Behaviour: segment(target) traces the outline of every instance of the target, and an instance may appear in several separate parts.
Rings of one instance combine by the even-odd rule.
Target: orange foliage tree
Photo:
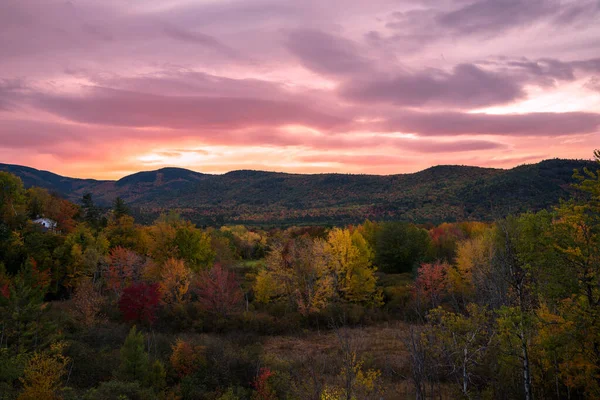
[[[141,278],[142,272],[144,265],[144,261],[142,257],[133,251],[122,247],[117,247],[111,250],[109,257],[110,264],[109,265],[106,278],[106,283],[109,290],[113,292],[116,297],[120,297],[123,290],[134,282],[139,282]]]
[[[161,273],[161,278],[159,285],[162,302],[170,305],[182,303],[188,291],[190,283],[190,271],[182,260],[171,258],[164,263]]]
[[[73,297],[73,309],[75,316],[84,326],[91,327],[97,322],[97,316],[102,305],[103,299],[94,286],[93,282],[88,279],[80,283],[74,296]]]
[[[205,362],[203,352],[204,352],[204,348],[200,346],[193,346],[189,343],[181,339],[177,339],[176,343],[172,347],[172,354],[170,358],[170,362],[173,369],[180,378],[190,375],[197,371],[202,365]]]

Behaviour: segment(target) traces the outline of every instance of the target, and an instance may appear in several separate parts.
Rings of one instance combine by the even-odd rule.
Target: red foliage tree
[[[425,302],[436,308],[440,304],[442,297],[446,291],[447,284],[446,275],[447,272],[450,267],[447,263],[436,262],[431,264],[423,263],[418,270],[418,274],[413,286],[412,294],[414,299],[420,302]]]
[[[269,378],[275,374],[268,368],[261,368],[257,376],[253,382],[252,382],[255,392],[253,396],[253,400],[276,400],[277,398],[276,394],[272,388],[269,382]]]
[[[37,263],[32,257],[29,261],[31,266],[29,279],[30,277],[31,286],[36,289],[43,291],[47,289],[51,282],[50,270],[43,270],[43,271],[38,268]]]
[[[455,224],[444,223],[429,230],[429,234],[436,253],[435,254],[436,258],[452,261],[456,254],[457,243],[467,238],[465,231]]]
[[[221,316],[226,316],[238,308],[241,304],[243,299],[243,295],[234,273],[230,272],[219,264],[215,264],[211,270],[201,274],[199,278],[195,289],[201,305],[208,312]]]
[[[143,283],[135,283],[124,289],[119,302],[119,308],[122,313],[125,320],[130,321],[152,324],[156,319],[156,314],[160,298],[160,294],[158,284],[149,284]]]
[[[10,297],[10,288],[8,283],[6,283],[0,285],[0,295],[7,299],[11,298]]]

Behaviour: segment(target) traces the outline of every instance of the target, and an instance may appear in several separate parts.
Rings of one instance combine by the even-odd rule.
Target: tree
[[[48,206],[51,200],[51,196],[47,190],[42,188],[36,187],[32,187],[26,190],[27,204],[27,208],[30,219],[35,219],[40,217],[45,216],[48,209]]]
[[[357,231],[352,233],[347,229],[335,228],[328,234],[326,251],[328,255],[329,268],[334,275],[334,280],[337,284],[336,289],[339,293],[340,297],[350,302],[372,305],[380,305],[382,301],[382,295],[376,286],[377,279],[374,273],[376,269],[372,267],[373,254],[371,248],[361,234]]]
[[[48,352],[36,352],[28,363],[24,371],[24,376],[20,379],[24,389],[17,400],[57,400],[62,398],[60,391],[62,388],[62,378],[66,373],[66,368],[70,360],[62,354],[65,346],[64,344],[59,342],[52,345]]]
[[[196,286],[196,293],[201,306],[205,310],[218,316],[225,317],[238,309],[242,302],[243,298],[243,294],[234,273],[230,271],[218,264],[216,264],[210,271],[206,271],[200,274]]]
[[[580,389],[588,398],[596,398],[600,396],[600,323],[600,171],[588,169],[576,172],[574,176],[578,182],[574,185],[577,192],[576,197],[567,202],[563,202],[557,210],[558,217],[553,226],[552,236],[555,248],[561,261],[560,265],[566,273],[558,276],[561,282],[570,289],[569,296],[558,303],[558,314],[553,318],[562,321],[561,328],[557,333],[556,340],[562,342],[559,368],[567,386],[570,390]],[[600,167],[600,150],[595,150],[594,155],[598,166]]]
[[[163,215],[152,225],[148,229],[150,239],[149,252],[151,257],[158,263],[163,263],[170,258],[175,258],[178,256],[175,244],[176,226],[180,217],[170,214],[170,217]]]
[[[247,259],[253,259],[260,258],[264,253],[264,249],[266,246],[266,237],[259,232],[247,228],[241,225],[235,226],[225,226],[221,227],[219,232],[225,235],[229,235],[233,240],[242,258]]]
[[[148,243],[144,230],[135,224],[134,218],[128,215],[126,215],[116,218],[114,215],[109,221],[105,231],[106,235],[109,240],[112,247],[122,247],[134,250],[145,255]]]
[[[295,305],[301,314],[306,315],[323,310],[327,305],[336,299],[378,307],[382,301],[382,294],[376,285],[375,268],[370,264],[373,256],[369,245],[358,231],[352,233],[346,229],[335,228],[328,233],[327,240],[311,238],[307,235],[284,239],[274,244],[266,260],[266,270],[259,273],[255,285],[256,296],[259,301],[266,302],[277,298],[286,299],[291,305]]]
[[[277,396],[271,385],[269,381],[274,374],[270,369],[262,367],[259,371],[255,379],[252,383],[253,388],[254,387],[255,391],[252,398],[254,400],[276,400]]]
[[[26,366],[27,366],[30,356],[28,353],[22,353],[15,355],[6,347],[2,347],[0,350],[0,400],[16,399],[16,384],[23,375]]]
[[[118,380],[102,381],[99,386],[88,391],[85,395],[85,400],[156,400],[164,398],[162,397],[157,397],[152,388],[148,387],[146,383],[141,383],[137,381],[133,382],[126,382]],[[173,397],[166,397],[169,399],[173,399]]]
[[[159,263],[163,263],[170,258],[175,258],[183,260],[192,271],[197,272],[203,269],[207,269],[212,265],[215,254],[211,246],[211,239],[209,235],[197,228],[188,221],[183,221],[176,215],[170,215],[168,216],[162,216],[154,225],[149,228],[149,232],[151,240],[150,246],[150,253],[153,259]]]
[[[24,215],[25,209],[25,191],[21,179],[14,175],[0,170],[0,220],[11,227],[16,227],[19,222],[19,215]]]
[[[120,366],[116,376],[119,380],[145,382],[149,372],[149,358],[147,352],[145,351],[144,338],[142,332],[138,332],[135,325],[133,326],[130,331],[120,351]]]
[[[133,284],[124,289],[119,302],[119,308],[125,320],[151,324],[156,320],[156,314],[160,298],[160,292],[157,284],[149,284],[141,282]]]
[[[440,305],[444,295],[446,294],[447,286],[447,274],[451,267],[447,263],[438,262],[428,264],[423,262],[417,272],[417,277],[414,283],[412,292],[413,298],[417,303],[420,309],[424,304],[430,308],[436,308]]]
[[[498,322],[501,329],[504,334],[506,349],[520,362],[522,370],[522,380],[525,400],[533,399],[532,367],[530,358],[531,328],[531,320],[534,309],[535,296],[532,292],[530,266],[519,254],[518,250],[519,242],[522,237],[519,222],[514,217],[510,217],[497,223],[496,237],[497,243],[494,259],[496,266],[504,280],[508,285],[509,290],[506,294],[506,306],[502,307]]]
[[[87,193],[83,195],[81,202],[82,214],[83,219],[88,225],[94,229],[98,229],[100,226],[100,210],[94,203],[93,198],[91,193]]]
[[[274,275],[268,270],[264,269],[259,271],[256,277],[253,288],[254,290],[255,300],[259,303],[268,303],[274,298],[280,296],[283,292],[282,288],[276,280]]]
[[[113,214],[114,218],[118,220],[122,217],[130,215],[130,210],[128,206],[126,205],[124,200],[120,197],[116,197],[114,201],[113,202]]]
[[[193,226],[191,223],[187,222],[177,227],[175,235],[175,244],[177,248],[177,254],[179,258],[185,261],[194,272],[209,268],[212,264],[214,259],[214,253],[211,247],[210,236]]]
[[[62,276],[59,275],[61,284],[71,291],[77,286],[80,280],[90,278],[95,279],[99,277],[103,268],[106,264],[106,256],[108,252],[109,243],[102,233],[95,235],[91,228],[84,224],[79,224],[65,238],[63,245],[55,249],[54,254],[57,256],[64,267],[62,270]]]
[[[205,363],[204,348],[200,346],[193,346],[188,342],[187,342],[182,339],[177,339],[174,345],[172,345],[172,353],[170,357],[170,362],[171,366],[178,376],[181,378],[192,374],[201,368]]]
[[[260,273],[255,284],[256,296],[260,301],[267,302],[273,299],[282,299],[287,301],[290,306],[295,307],[304,315],[319,311],[325,308],[336,294],[333,277],[329,268],[326,251],[326,243],[321,240],[314,240],[306,235],[284,240],[273,244],[272,248],[266,259],[266,271]]]
[[[93,282],[88,279],[81,282],[80,283],[73,298],[73,310],[76,318],[86,327],[91,327],[96,324],[98,314],[101,308],[103,301],[103,299],[94,286]]]
[[[190,272],[187,268],[182,260],[171,258],[163,265],[159,286],[162,302],[169,305],[180,304],[183,302],[184,297],[188,291],[190,284]]]
[[[117,299],[119,298],[124,289],[133,284],[140,282],[145,264],[143,258],[134,251],[119,246],[112,249],[109,256],[109,265],[105,280],[109,290],[113,292]]]
[[[412,271],[413,267],[423,260],[430,245],[430,239],[427,231],[411,224],[398,222],[386,222],[376,231],[375,264],[385,272],[408,272]]]
[[[218,230],[213,230],[210,232],[211,242],[211,247],[215,253],[215,262],[226,267],[233,267],[240,259],[239,252],[234,243],[234,236],[229,232],[225,232]]]
[[[433,259],[444,260],[449,263],[453,261],[456,255],[457,246],[460,241],[466,239],[466,232],[460,228],[458,224],[444,223],[428,231],[431,239],[433,255],[432,253]]]
[[[155,392],[159,393],[165,389],[166,385],[166,371],[163,364],[159,360],[155,360],[152,364],[148,373],[147,379],[147,383],[155,390]]]
[[[7,283],[8,290],[4,291],[5,295],[0,296],[0,322],[3,341],[5,346],[9,346],[17,353],[43,348],[52,338],[52,333],[55,327],[48,318],[49,305],[43,300],[51,280],[47,271],[39,271],[34,261],[29,260],[19,273]]]
[[[57,222],[57,230],[63,233],[70,233],[75,229],[76,225],[75,217],[79,212],[79,208],[74,204],[66,200],[52,196],[51,199],[50,208],[47,213],[47,216]]]
[[[334,385],[326,385],[321,395],[321,400],[349,400],[364,399],[381,397],[378,393],[379,389],[378,382],[381,372],[373,369],[365,369],[363,360],[358,356],[358,344],[356,340],[351,337],[348,330],[338,328],[335,332],[337,337],[339,349],[338,357],[341,363],[341,368],[337,378],[338,384]]]
[[[449,293],[454,299],[455,306],[463,309],[468,302],[472,300],[479,304],[488,304],[492,309],[496,309],[506,304],[507,281],[503,276],[500,269],[496,268],[493,261],[497,245],[495,228],[488,228],[477,235],[458,244],[455,266],[448,270],[448,287]]]
[[[457,383],[464,398],[473,398],[473,392],[477,391],[476,384],[487,378],[481,374],[487,372],[479,367],[486,362],[487,355],[491,353],[494,346],[495,332],[491,315],[486,309],[472,303],[467,306],[467,315],[445,311],[441,306],[431,311],[428,316],[428,345],[435,354],[441,365],[449,366],[448,373]]]

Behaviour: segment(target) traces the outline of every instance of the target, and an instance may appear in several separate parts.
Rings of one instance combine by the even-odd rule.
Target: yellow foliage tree
[[[326,385],[321,394],[320,400],[351,400],[366,399],[372,396],[379,398],[380,385],[381,371],[372,369],[365,369],[363,365],[363,361],[357,356],[356,352],[352,351],[344,355],[344,364],[338,377],[342,383],[341,385]]]
[[[489,279],[485,279],[490,275],[490,270],[492,263],[493,252],[492,237],[492,229],[487,229],[471,239],[460,242],[458,246],[455,267],[447,270],[447,280],[448,292],[456,299],[458,303],[466,304],[477,288],[484,290],[485,286],[489,284]]]
[[[256,301],[260,303],[268,303],[274,298],[282,294],[281,286],[279,286],[275,279],[273,274],[267,270],[261,270],[258,274],[255,281],[254,288],[254,292]]]
[[[190,272],[183,261],[174,258],[170,258],[163,265],[161,273],[161,279],[159,284],[162,300],[165,304],[179,304],[183,302],[185,296],[189,289],[190,283]]]
[[[66,372],[66,368],[70,360],[62,354],[65,346],[61,341],[52,345],[48,351],[43,353],[39,352],[35,353],[28,363],[24,371],[24,375],[20,380],[24,386],[24,390],[18,398],[20,400],[58,400],[62,398],[60,391],[62,388],[62,378]]]
[[[292,304],[296,305],[301,313],[305,315],[322,310],[334,296],[333,281],[326,259],[325,244],[321,241],[316,241],[307,236],[300,237],[274,244],[266,260],[266,270],[260,272],[255,283],[255,289],[257,300],[263,302],[267,302],[277,297],[285,298]]]
[[[375,274],[376,268],[372,267],[373,252],[363,236],[357,230],[352,233],[347,229],[334,228],[328,235],[326,251],[331,272],[335,275],[335,280],[337,284],[337,290],[342,298],[351,302],[373,305],[380,305],[382,301],[382,293],[376,286],[377,280]]]

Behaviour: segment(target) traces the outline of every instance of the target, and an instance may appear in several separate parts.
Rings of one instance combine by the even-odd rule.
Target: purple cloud
[[[467,5],[457,10],[440,14],[436,19],[439,24],[452,32],[464,35],[476,33],[492,33],[531,23],[536,20],[542,18],[555,14],[560,9],[560,3],[555,0],[482,0]]]
[[[503,104],[523,98],[525,94],[519,83],[507,76],[485,70],[473,64],[460,64],[450,73],[435,69],[414,73],[404,73],[391,77],[377,77],[372,80],[347,82],[341,89],[341,95],[347,99],[363,103],[378,102],[410,107],[426,106],[443,107],[481,107],[499,104]]]
[[[228,56],[234,57],[235,53],[233,50],[226,46],[214,37],[203,33],[185,30],[175,26],[165,25],[163,29],[166,35],[177,40],[202,46],[216,50]]]
[[[348,40],[322,32],[313,30],[297,30],[289,34],[286,43],[288,48],[293,54],[297,56],[301,63],[308,68],[318,73],[339,75],[337,74],[361,73],[367,73],[371,68],[369,61],[358,54],[359,50],[355,44]]]
[[[313,110],[309,106],[292,102],[276,102],[268,100],[245,98],[190,96],[168,96],[96,87],[91,87],[81,96],[37,95],[32,101],[37,107],[65,118],[81,123],[133,127],[163,127],[181,129],[239,128],[239,127],[299,124],[324,129],[328,129],[346,122],[342,118],[326,114]]]
[[[558,136],[586,134],[594,133],[600,131],[600,114],[583,112],[546,113],[508,114],[495,114],[448,112],[406,112],[389,121],[382,123],[382,128],[394,131],[398,131],[426,136],[482,135],[525,136],[553,137]]]

